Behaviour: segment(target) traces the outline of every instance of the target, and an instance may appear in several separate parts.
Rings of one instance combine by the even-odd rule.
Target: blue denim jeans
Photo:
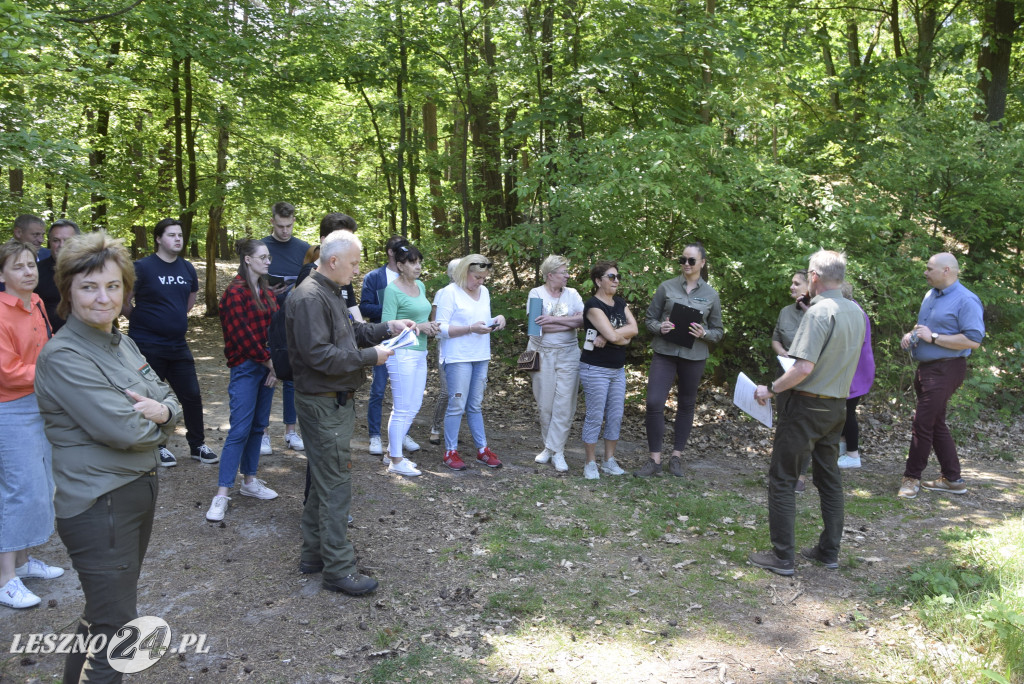
[[[458,439],[463,413],[467,415],[467,421],[477,450],[484,448],[487,444],[481,410],[484,392],[486,386],[489,361],[475,362],[448,362],[444,365],[448,386],[448,408],[444,423],[444,434],[446,450],[456,450],[458,446]]]
[[[295,404],[295,391],[293,381],[281,381],[282,393],[283,419],[285,425],[295,425],[297,421],[297,414]]]
[[[230,369],[230,377],[228,389],[230,413],[230,428],[222,449],[219,470],[218,486],[232,488],[239,470],[243,475],[256,475],[258,468],[262,436],[268,424],[274,389],[264,385],[269,371],[266,367],[253,361],[247,361]]]
[[[388,371],[386,365],[378,365],[373,367],[372,375],[373,375],[370,391],[367,413],[368,436],[372,437],[381,435],[382,413],[383,400],[388,380]]]

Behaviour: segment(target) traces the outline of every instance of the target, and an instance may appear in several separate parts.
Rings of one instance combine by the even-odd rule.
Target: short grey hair
[[[820,250],[810,257],[808,270],[816,272],[820,280],[829,285],[838,286],[845,280],[846,266],[846,256],[839,252],[828,250]]]
[[[348,230],[336,230],[323,238],[320,248],[320,259],[323,261],[331,257],[344,251],[354,245],[356,250],[361,252],[362,248],[361,240],[352,232]]]
[[[568,268],[569,264],[569,260],[565,257],[560,255],[551,254],[543,261],[540,267],[540,273],[542,278],[546,279],[547,276],[563,266]]]
[[[455,271],[458,265],[462,258],[454,258],[449,261],[446,271],[448,278],[453,282],[455,278]]]

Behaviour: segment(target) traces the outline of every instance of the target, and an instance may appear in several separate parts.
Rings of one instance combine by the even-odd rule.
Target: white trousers
[[[568,438],[576,410],[579,381],[579,366],[580,348],[575,345],[554,348],[530,347],[538,351],[540,358],[540,370],[532,374],[532,387],[534,396],[538,406],[543,446],[552,452],[562,453]]]
[[[421,407],[427,378],[427,354],[425,350],[397,349],[395,354],[387,359],[386,364],[391,384],[393,407],[388,423],[389,455],[393,458],[401,458],[403,441]]]

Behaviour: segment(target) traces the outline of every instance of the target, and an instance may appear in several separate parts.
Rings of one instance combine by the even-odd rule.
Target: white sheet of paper
[[[392,338],[381,343],[379,346],[391,350],[398,349],[415,344],[418,340],[414,327],[403,329],[400,334]]]
[[[769,428],[772,428],[772,409],[770,400],[763,406],[757,403],[753,395],[757,385],[747,376],[740,371],[736,381],[733,401],[735,405],[743,411]]]
[[[795,363],[796,359],[791,357],[786,357],[779,355],[777,358],[784,371],[788,371]]]

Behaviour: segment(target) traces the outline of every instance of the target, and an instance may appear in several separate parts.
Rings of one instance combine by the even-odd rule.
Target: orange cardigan
[[[33,393],[36,363],[43,346],[48,340],[48,322],[42,307],[42,301],[36,293],[31,294],[31,311],[26,311],[20,298],[6,292],[0,292],[0,402],[14,401]]]

